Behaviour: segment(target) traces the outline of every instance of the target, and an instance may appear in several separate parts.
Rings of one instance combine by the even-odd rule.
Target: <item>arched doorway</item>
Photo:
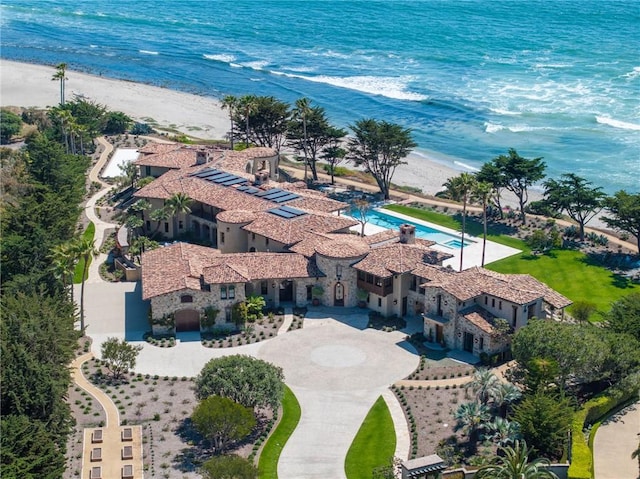
[[[345,290],[343,283],[337,282],[334,287],[334,306],[344,306],[344,302]]]
[[[199,319],[200,315],[198,311],[193,309],[183,309],[175,312],[175,318],[176,332],[196,331],[200,331],[200,321]]]
[[[279,288],[279,302],[289,302],[293,300],[293,280],[285,280],[280,283]]]

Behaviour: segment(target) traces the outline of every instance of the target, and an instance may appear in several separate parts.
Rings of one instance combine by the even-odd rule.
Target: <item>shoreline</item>
[[[119,80],[67,69],[66,96],[71,99],[76,93],[105,106],[110,110],[121,111],[137,121],[151,123],[151,119],[161,128],[172,129],[203,140],[223,139],[229,128],[228,112],[223,111],[217,99],[126,80]],[[0,106],[37,107],[41,108],[57,105],[59,101],[59,84],[51,80],[56,68],[51,66],[0,59]],[[393,178],[394,184],[421,188],[424,194],[433,195],[442,189],[442,184],[448,179],[459,174],[465,170],[452,168],[421,153],[412,152],[405,160],[407,164],[398,166]]]

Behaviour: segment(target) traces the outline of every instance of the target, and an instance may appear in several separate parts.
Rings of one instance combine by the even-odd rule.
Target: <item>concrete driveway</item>
[[[175,376],[196,376],[210,358],[233,354],[247,354],[273,363],[283,368],[286,383],[294,392],[301,406],[302,412],[300,423],[282,452],[277,472],[281,479],[328,478],[336,479],[345,478],[344,461],[349,447],[367,413],[376,400],[397,380],[407,376],[419,364],[419,358],[414,349],[404,340],[406,333],[398,332],[386,333],[366,328],[368,314],[360,309],[326,308],[309,312],[302,329],[280,335],[267,341],[228,349],[204,348],[199,341],[179,341],[174,348],[160,348],[141,342],[144,347],[137,360],[136,373]],[[100,344],[109,336],[125,337],[132,342],[141,341],[143,331],[148,329],[146,321],[146,305],[140,298],[139,287],[132,283],[86,285],[88,334],[94,339],[93,350],[99,357]]]

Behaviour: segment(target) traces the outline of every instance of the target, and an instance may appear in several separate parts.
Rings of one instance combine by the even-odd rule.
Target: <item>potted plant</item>
[[[314,285],[312,289],[312,303],[315,307],[316,306],[320,304],[320,299],[323,295],[324,291],[323,287],[319,285]]]
[[[366,302],[367,299],[369,294],[368,291],[365,290],[361,288],[358,288],[356,292],[356,296],[358,300],[358,307],[363,308],[365,308],[367,303]]]

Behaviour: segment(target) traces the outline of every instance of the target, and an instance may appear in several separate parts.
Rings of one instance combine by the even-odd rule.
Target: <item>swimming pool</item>
[[[433,241],[448,248],[454,249],[458,249],[462,247],[462,242],[460,236],[452,234],[411,221],[400,218],[386,213],[382,210],[370,210],[366,215],[368,224],[372,224],[378,226],[388,229],[398,230],[401,224],[410,224],[416,227],[416,237],[427,240]],[[468,246],[475,242],[465,239],[464,246]],[[350,215],[358,221],[359,216],[358,212]]]

